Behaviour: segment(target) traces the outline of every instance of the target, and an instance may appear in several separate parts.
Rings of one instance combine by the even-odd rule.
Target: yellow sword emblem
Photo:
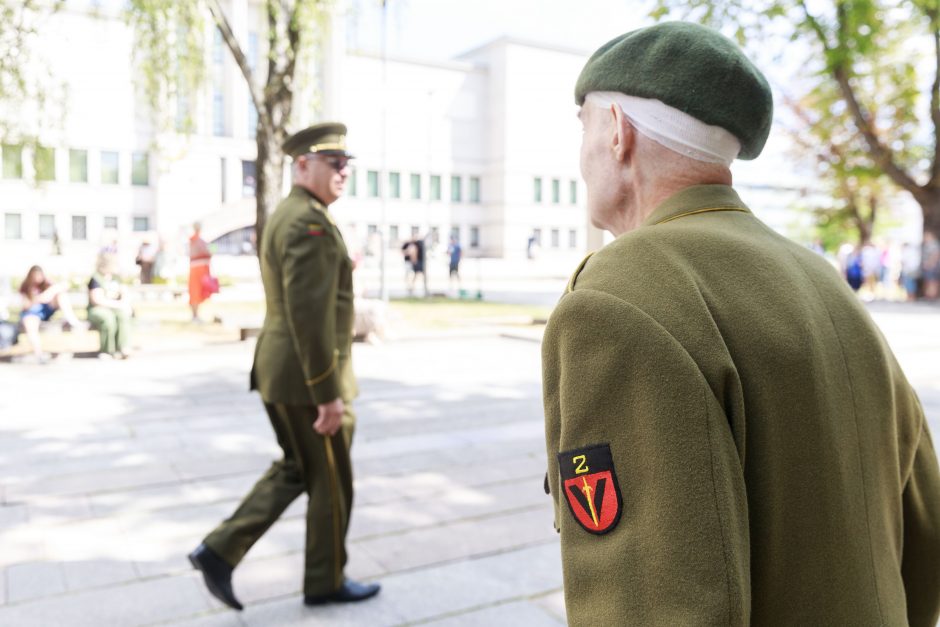
[[[599,523],[591,495],[592,489],[587,482],[586,477],[582,477],[583,482],[583,486],[582,491],[585,495],[587,499],[591,514],[595,527],[599,527]]]

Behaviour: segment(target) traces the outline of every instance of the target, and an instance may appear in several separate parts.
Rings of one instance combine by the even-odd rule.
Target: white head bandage
[[[635,126],[640,133],[669,149],[692,159],[712,163],[720,163],[728,167],[742,149],[739,140],[725,128],[706,124],[690,115],[668,105],[658,100],[635,97],[618,92],[590,92],[585,97],[585,102],[606,109],[612,104],[617,104]]]

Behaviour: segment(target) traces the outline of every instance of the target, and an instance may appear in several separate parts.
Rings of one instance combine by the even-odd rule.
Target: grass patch
[[[438,297],[395,299],[390,302],[390,310],[392,314],[392,324],[402,323],[408,326],[442,328],[492,324],[507,325],[529,325],[536,321],[547,319],[552,307],[536,305],[510,304],[471,300],[458,300]]]

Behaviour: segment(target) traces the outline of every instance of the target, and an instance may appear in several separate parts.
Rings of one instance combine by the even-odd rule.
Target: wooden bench
[[[82,331],[67,330],[68,325],[64,320],[57,318],[40,323],[40,334],[43,352],[56,356],[60,355],[89,356],[97,355],[100,344],[98,332],[86,321],[82,321],[83,327]],[[33,349],[25,333],[20,332],[17,344],[5,349],[0,349],[0,362],[10,362],[22,357],[32,355]]]

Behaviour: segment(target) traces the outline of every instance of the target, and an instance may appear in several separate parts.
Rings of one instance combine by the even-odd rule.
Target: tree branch
[[[931,87],[930,116],[934,126],[934,153],[931,168],[931,174],[926,187],[940,188],[940,12],[936,9],[927,10],[927,15],[930,21],[935,51],[935,74],[933,83]]]
[[[263,99],[260,90],[256,87],[253,77],[253,72],[244,53],[241,48],[221,7],[218,0],[207,0],[207,5],[216,25],[242,74],[246,81],[249,93],[258,114],[263,116]]]
[[[883,169],[885,173],[898,185],[909,192],[920,202],[924,197],[924,189],[896,164],[893,152],[880,141],[874,129],[869,116],[859,102],[843,67],[834,67],[833,73],[839,87],[840,91],[848,106],[858,131],[867,143],[874,159]]]

